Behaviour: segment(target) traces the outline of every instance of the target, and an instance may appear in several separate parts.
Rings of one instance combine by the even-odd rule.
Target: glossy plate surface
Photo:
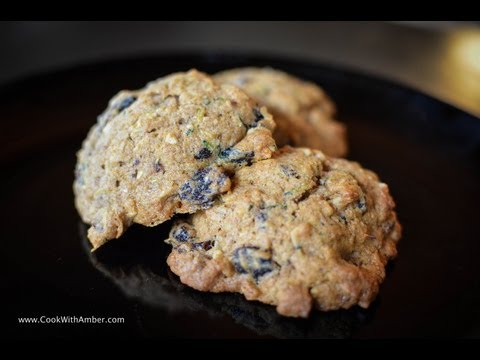
[[[480,120],[418,92],[375,78],[304,62],[246,55],[182,54],[123,60],[78,67],[26,79],[0,88],[0,106],[2,123],[0,160],[2,171],[1,181],[3,278],[1,283],[2,321],[3,333],[12,337],[96,336],[252,338],[257,337],[383,337],[480,336],[480,267],[478,259],[480,252]],[[349,126],[350,158],[377,172],[390,186],[404,230],[397,260],[391,265],[379,296],[371,308],[323,313],[316,311],[308,321],[278,317],[273,307],[247,301],[237,294],[203,294],[183,286],[164,264],[170,248],[161,241],[168,235],[169,223],[153,228],[132,227],[121,240],[111,242],[92,256],[88,250],[84,236],[85,230],[73,205],[72,185],[75,154],[88,130],[111,96],[121,89],[142,87],[146,82],[169,73],[194,67],[207,72],[248,65],[270,65],[321,84],[337,103],[340,119]],[[18,317],[63,316],[124,317],[124,324],[18,324]]]

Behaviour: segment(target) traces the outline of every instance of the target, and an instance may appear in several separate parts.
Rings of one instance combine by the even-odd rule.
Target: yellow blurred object
[[[437,87],[435,92],[443,99],[450,98],[451,103],[464,108],[469,109],[478,116],[480,116],[479,109],[472,109],[471,104],[480,104],[480,30],[477,28],[463,28],[452,32],[448,35],[439,55],[438,71],[444,86],[440,88]]]
[[[467,30],[464,32],[456,33],[452,34],[451,40],[449,42],[451,49],[451,54],[454,60],[460,65],[466,66],[475,71],[480,73],[480,32],[477,30]]]

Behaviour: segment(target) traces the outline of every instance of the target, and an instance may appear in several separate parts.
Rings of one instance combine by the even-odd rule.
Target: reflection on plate
[[[0,88],[0,106],[4,120],[2,150],[0,154],[2,173],[0,191],[4,210],[3,248],[2,265],[7,275],[2,283],[3,307],[6,313],[2,318],[3,333],[15,337],[117,337],[262,338],[274,336],[287,337],[338,337],[373,338],[478,337],[480,333],[480,283],[478,227],[478,207],[480,197],[480,120],[412,89],[360,74],[301,61],[243,54],[196,53],[192,54],[165,54],[141,58],[121,59],[67,69],[59,72],[36,76]],[[314,312],[309,320],[286,319],[277,316],[273,307],[249,302],[234,294],[215,294],[199,293],[181,285],[175,276],[169,277],[164,258],[170,249],[162,243],[170,224],[152,228],[131,227],[125,236],[92,255],[82,250],[78,237],[78,215],[74,207],[72,188],[75,154],[95,118],[103,109],[108,99],[119,89],[141,87],[148,81],[166,74],[195,67],[211,73],[230,68],[252,65],[274,67],[321,84],[338,104],[339,118],[347,124],[351,150],[348,157],[376,171],[389,186],[398,206],[398,214],[405,229],[394,271],[390,272],[380,290],[381,304],[375,302],[374,309],[327,313]],[[125,324],[112,326],[51,326],[39,327],[20,325],[17,316],[56,315],[114,316],[124,317]],[[106,276],[92,267],[92,261]],[[121,291],[132,296],[122,296]]]
[[[134,225],[121,239],[109,243],[93,253],[86,237],[87,226],[80,222],[79,229],[83,246],[93,266],[104,274],[116,284],[126,296],[156,307],[164,311],[186,313],[205,312],[212,316],[228,315],[237,322],[261,335],[268,335],[281,338],[343,338],[350,337],[355,328],[367,322],[373,315],[378,301],[367,310],[356,307],[351,309],[328,312],[313,311],[309,319],[300,319],[286,318],[278,315],[274,307],[257,302],[248,301],[238,294],[224,293],[217,294],[200,292],[183,285],[175,274],[170,272],[165,262],[169,251],[169,246],[163,243],[171,223],[165,223],[156,228],[145,228]]]

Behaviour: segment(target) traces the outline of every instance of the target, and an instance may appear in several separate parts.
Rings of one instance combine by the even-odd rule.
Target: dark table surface
[[[0,83],[40,71],[48,71],[75,64],[128,56],[138,57],[148,53],[163,53],[171,51],[206,50],[234,50],[253,53],[258,52],[313,60],[390,79],[425,92],[480,117],[480,23],[436,22],[265,22],[55,22],[2,22],[0,26],[0,43],[2,50],[0,61]]]

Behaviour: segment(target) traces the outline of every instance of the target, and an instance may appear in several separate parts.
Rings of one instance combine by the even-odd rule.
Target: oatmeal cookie
[[[76,175],[74,184],[75,202],[83,221],[92,225],[87,235],[95,249],[110,239],[118,238],[131,223],[154,226],[168,220],[176,213],[190,213],[209,207],[216,196],[230,189],[229,172],[260,159],[269,158],[276,147],[271,134],[275,124],[265,107],[260,107],[240,89],[229,84],[218,85],[208,76],[195,70],[185,73],[173,74],[150,83],[143,89],[136,91],[122,91],[111,99],[108,107],[92,128],[77,155]]]
[[[182,282],[198,290],[217,292],[240,292],[249,300],[256,300],[276,306],[279,313],[286,316],[307,317],[313,305],[322,310],[348,308],[357,304],[365,308],[373,301],[385,276],[385,266],[388,260],[396,256],[396,244],[400,237],[401,229],[394,211],[394,203],[385,184],[372,172],[361,167],[358,163],[326,157],[321,151],[307,149],[284,147],[271,158],[241,169],[233,176],[231,190],[219,197],[214,206],[176,222],[167,241],[173,248],[167,262],[173,272],[177,274]]]
[[[321,150],[327,155],[339,157],[346,155],[347,151],[346,128],[342,123],[334,120],[335,106],[322,89],[310,82],[303,81],[284,72],[268,68],[240,68],[225,71],[215,75],[216,80],[223,83],[230,83],[240,87],[256,100],[267,107],[272,113],[277,124],[274,136],[278,146],[282,146],[287,144],[313,148]]]

